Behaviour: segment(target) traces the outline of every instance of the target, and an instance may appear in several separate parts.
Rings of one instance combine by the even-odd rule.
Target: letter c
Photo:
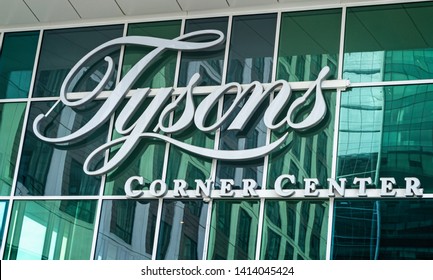
[[[144,178],[140,176],[132,176],[125,182],[124,189],[125,192],[127,197],[130,198],[137,198],[143,195],[143,191],[141,190],[132,190],[132,185],[133,181],[137,181],[139,183],[137,184],[143,185],[144,183]]]

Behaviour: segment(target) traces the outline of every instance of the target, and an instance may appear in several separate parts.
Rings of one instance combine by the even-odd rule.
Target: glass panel
[[[158,200],[131,200],[104,200],[103,203],[100,221],[95,258],[99,260],[104,259],[118,260],[137,259],[135,260],[145,259],[150,260],[152,256],[154,238],[158,208]]]
[[[1,245],[3,241],[4,231],[6,223],[6,219],[7,215],[9,202],[7,201],[0,201],[0,248],[1,250]]]
[[[429,200],[361,200],[347,200],[343,201],[336,201],[335,208],[335,216],[339,218],[334,220],[334,225],[332,255],[332,259],[353,259],[357,260],[364,259],[389,259],[393,260],[402,259],[410,259],[414,260],[425,259],[431,260],[433,256],[433,218],[431,214],[433,210],[433,201]]]
[[[225,43],[220,45],[203,51],[183,52],[182,55],[179,80],[178,85],[182,87],[186,86],[194,73],[199,73],[201,76],[201,82],[197,85],[220,85],[222,82],[222,74],[224,61],[225,47]],[[228,22],[227,16],[222,18],[214,18],[202,19],[186,20],[185,33],[188,33],[199,30],[214,29],[221,31],[226,37]],[[205,41],[212,40],[214,36],[201,36],[198,41]],[[189,40],[193,42],[198,40]]]
[[[95,195],[99,193],[101,177],[95,176],[89,176],[84,173],[83,166],[86,157],[98,147],[105,143],[107,138],[108,124],[103,125],[98,129],[93,132],[91,137],[86,138],[80,142],[72,145],[62,146],[57,146],[43,141],[36,137],[33,132],[33,121],[40,114],[45,114],[52,106],[54,102],[33,102],[30,109],[30,112],[20,165],[17,184],[16,195]],[[101,103],[94,101],[93,108],[88,108],[84,111],[75,111],[69,107],[56,106],[54,110],[47,116],[46,120],[42,121],[40,130],[44,132],[46,137],[59,137],[68,135],[80,128],[90,120],[94,115]],[[92,165],[89,169],[93,170],[101,164],[103,159],[103,155],[99,156],[101,157],[94,160],[96,167]]]
[[[363,88],[353,89],[342,94],[341,105],[341,113],[337,176],[342,177],[347,177],[350,184],[354,177],[370,177],[379,188],[378,177],[394,177],[398,187],[404,188],[406,184],[404,177],[418,177],[425,192],[432,192],[433,170],[431,163],[433,159],[433,117],[431,113],[433,109],[433,85],[414,85],[410,86],[398,86]]]
[[[137,188],[142,189],[148,189],[151,182],[162,178],[162,173],[163,169],[166,144],[163,142],[147,138],[142,138],[139,144],[123,163],[107,176],[104,193],[107,195],[125,195],[124,186],[125,182],[132,176],[142,176],[144,179],[144,186],[137,185]],[[143,101],[143,104],[139,106],[137,110],[125,127],[128,128],[136,123],[138,119],[148,107],[152,100],[152,98],[148,98]],[[151,131],[157,126],[158,118],[156,118],[149,127],[149,131]],[[110,156],[113,156],[120,148],[120,146],[116,146],[110,150]],[[117,117],[126,105],[125,101],[116,112]],[[114,130],[112,139],[116,139],[122,136]],[[124,145],[123,141],[120,145]]]
[[[26,106],[26,103],[7,103],[3,104],[0,104],[0,177],[0,195],[10,195],[14,175],[18,152],[20,144],[23,121],[24,114]]]
[[[354,82],[363,82],[380,81],[426,79],[433,77],[433,33],[431,32],[433,7],[433,3],[417,3],[413,4],[405,4],[381,6],[347,8],[344,66],[343,77]],[[383,19],[393,19],[391,21]]]
[[[168,164],[167,182],[169,189],[173,189],[173,179],[182,179],[187,182],[188,186],[195,186],[195,180],[198,179],[204,181],[210,177],[212,159],[204,158],[187,153],[172,145],[170,145],[170,152]],[[212,149],[214,148],[214,135],[199,131],[194,125],[182,132],[177,134],[172,134],[172,138],[194,146]],[[175,111],[174,122],[177,121],[184,109],[184,102],[181,102]],[[211,110],[209,118],[209,122],[214,123],[216,116],[216,110]],[[203,100],[204,96],[194,96],[194,102],[196,106]],[[194,188],[189,187],[190,190]]]
[[[1,53],[0,54],[0,98],[26,98],[29,92],[35,57],[38,42],[39,32],[22,32],[20,33],[6,33],[3,40]]]
[[[283,188],[293,189],[304,188],[304,178],[317,178],[319,181],[319,188],[326,188],[326,183],[331,174],[333,144],[335,108],[336,93],[332,91],[323,91],[328,110],[326,116],[314,131],[307,131],[302,133],[291,131],[288,125],[284,126],[277,130],[272,131],[271,138],[271,143],[289,131],[289,134],[283,147],[269,156],[269,163],[267,183],[267,188],[272,189],[277,178],[283,174],[290,174],[296,177],[297,185],[291,185],[288,181],[284,181]],[[297,116],[300,121],[309,114],[309,110],[305,110]],[[287,112],[289,107],[292,102],[289,102],[287,106],[282,112]],[[297,99],[301,94],[295,94],[292,98]],[[305,105],[306,108],[312,108],[308,105]]]
[[[241,101],[231,114],[227,117],[227,121],[223,125],[221,130],[219,150],[241,150],[255,148],[265,146],[266,142],[266,136],[267,128],[264,123],[263,119],[264,113],[269,103],[268,98],[266,98],[258,108],[242,131],[228,131],[227,129],[231,123],[236,117],[248,98]],[[262,186],[264,161],[262,158],[260,159],[243,162],[218,161],[217,170],[217,177],[216,188],[219,188],[219,179],[230,179],[234,180],[234,184],[233,189],[242,189],[242,179],[252,179],[258,184],[258,188]],[[236,96],[232,94],[230,95],[226,95],[224,99],[224,112],[226,112],[232,104]]]
[[[62,84],[66,76],[74,65],[89,52],[100,45],[112,39],[122,37],[123,33],[123,25],[116,25],[114,26],[86,27],[82,28],[52,30],[48,30],[44,32],[35,85],[34,97],[59,96],[59,92]],[[96,55],[86,63],[81,74],[75,78],[73,83],[68,90],[76,92],[93,90],[100,81],[105,73],[108,65],[104,60],[105,56],[111,56],[115,62],[114,73],[104,89],[109,90],[114,88],[120,50],[120,46],[114,46],[103,51]]]
[[[170,50],[160,55],[158,59],[151,63],[151,64],[134,84],[132,88],[144,88],[148,87],[153,88],[170,87],[174,85],[174,80],[177,56],[178,51]],[[172,39],[180,36],[181,21],[177,20],[178,21],[172,21],[148,23],[130,24],[128,27],[128,36],[148,36],[166,39]],[[150,47],[140,46],[126,46],[122,70],[122,77],[143,57],[154,49]]]
[[[84,201],[69,200],[61,201],[57,200],[43,201],[34,201],[20,200],[14,202],[11,219],[11,223],[9,228],[5,250],[4,259],[13,260],[85,260],[90,258],[97,201],[90,200]]]
[[[286,13],[282,13],[277,75],[278,79],[283,79],[289,81],[311,81],[316,79],[321,69],[325,66],[329,66],[331,70],[330,79],[337,79],[337,72],[339,45],[341,24],[341,9],[335,9],[333,10],[326,10],[302,12]]]
[[[267,83],[271,81],[276,28],[276,14],[266,14],[264,15],[257,15],[239,16],[233,17],[233,23],[231,37],[229,58],[227,82],[251,83],[253,81],[257,81]]]
[[[326,259],[326,249],[328,225],[328,202],[318,201],[287,201],[267,200],[265,203],[265,217],[263,226],[263,230],[261,254],[261,259],[271,260],[288,259],[314,259]]]
[[[252,200],[244,201],[237,201],[213,200],[212,220],[211,225],[208,252],[208,259],[219,260],[228,260],[233,259],[240,260],[242,259],[251,260],[255,259],[259,208],[259,201]]]
[[[383,88],[379,87],[377,88],[354,88],[346,92],[343,92],[341,96],[340,119],[338,154],[338,174],[340,178],[345,177],[352,181],[354,177],[366,178],[370,177],[374,180],[376,173],[378,159],[381,143],[381,136],[384,99]]]
[[[204,242],[208,208],[208,204],[198,200],[178,201],[165,200],[163,206],[160,232],[159,234],[157,259],[174,260],[199,260],[203,259]]]

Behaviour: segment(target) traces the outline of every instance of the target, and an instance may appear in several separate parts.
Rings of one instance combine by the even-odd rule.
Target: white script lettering
[[[225,124],[236,107],[240,107],[241,101],[246,100],[239,112],[228,126],[227,130],[239,131],[243,129],[265,99],[278,89],[278,93],[269,105],[264,114],[264,123],[270,129],[277,129],[286,124],[296,131],[304,131],[315,127],[325,118],[327,109],[322,90],[322,81],[326,79],[330,71],[329,67],[324,67],[319,74],[317,80],[313,82],[305,94],[299,97],[291,104],[292,90],[288,82],[283,80],[275,81],[266,91],[261,83],[255,81],[243,89],[239,83],[230,83],[219,87],[208,95],[196,106],[193,101],[193,92],[200,79],[200,74],[193,75],[188,84],[176,99],[164,107],[172,95],[173,88],[161,88],[134,124],[126,127],[128,122],[137,110],[139,104],[149,96],[150,88],[142,89],[132,96],[120,113],[115,123],[115,129],[122,137],[112,140],[97,148],[86,158],[83,168],[88,175],[103,175],[115,169],[129,156],[143,139],[155,139],[167,142],[187,152],[209,158],[236,161],[252,160],[266,156],[283,144],[289,133],[287,132],[270,144],[256,148],[241,150],[217,150],[195,146],[171,138],[169,134],[182,132],[193,124],[201,131],[210,132],[220,128]],[[216,30],[203,30],[186,34],[171,40],[151,37],[128,36],[109,41],[94,49],[81,59],[71,70],[63,82],[60,93],[60,101],[63,105],[75,108],[89,104],[100,94],[114,72],[114,63],[111,57],[104,58],[108,64],[107,70],[97,87],[83,99],[72,101],[67,98],[67,90],[85,63],[98,53],[110,47],[120,45],[134,45],[155,47],[152,51],[139,60],[117,85],[88,123],[66,136],[50,138],[44,135],[40,124],[52,110],[45,114],[38,115],[33,124],[33,130],[37,137],[44,141],[59,145],[68,145],[81,141],[110,119],[140,75],[163,53],[168,50],[187,51],[205,50],[224,43],[224,34]],[[235,98],[229,109],[212,124],[206,126],[206,120],[212,109],[227,92],[235,90]],[[120,146],[119,150],[107,161],[95,170],[90,170],[91,163],[96,160],[96,156],[103,154],[113,146]],[[309,115],[296,124],[294,116],[315,91],[315,100]],[[166,126],[165,121],[181,102],[186,105],[175,123]],[[205,42],[193,42],[187,41],[195,37],[214,35],[216,39]],[[249,194],[254,196],[254,186],[250,187]],[[151,127],[151,123],[157,120],[157,127]],[[284,117],[277,123],[277,118],[283,114]],[[285,115],[283,111],[287,105],[289,109]],[[179,185],[179,195],[183,195]],[[313,185],[311,190],[314,195]]]

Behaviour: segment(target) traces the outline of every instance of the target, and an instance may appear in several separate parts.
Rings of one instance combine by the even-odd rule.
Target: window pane
[[[4,259],[13,260],[85,260],[90,258],[97,201],[88,200],[84,201],[69,200],[61,201],[57,200],[43,201],[33,201],[21,200],[14,202],[12,213],[11,222],[8,233],[4,256]]]
[[[237,201],[213,200],[212,220],[211,225],[208,252],[208,259],[217,260],[227,260],[234,259],[239,260],[243,259],[247,260],[251,260],[255,259],[255,255],[257,236],[259,205],[259,201],[250,200],[246,201]]]
[[[201,260],[203,257],[205,230],[207,218],[208,204],[198,200],[180,201],[165,200],[163,206],[161,224],[159,235],[157,259],[174,260]]]
[[[195,180],[198,179],[204,181],[210,177],[212,161],[211,159],[193,155],[183,151],[180,148],[170,145],[170,153],[168,163],[167,182],[169,189],[173,189],[173,180],[177,179],[181,179],[185,180],[191,190],[195,185]],[[184,131],[172,134],[172,138],[191,145],[204,148],[213,149],[214,145],[214,134],[206,133],[200,131],[193,125]],[[180,102],[179,106],[176,108],[174,116],[174,122],[176,122],[180,117],[184,110],[185,102]],[[194,99],[195,107],[205,98],[201,96],[195,96]],[[212,124],[214,122],[216,114],[215,110],[211,110],[209,120]]]
[[[278,64],[277,75],[278,79],[282,79],[290,81],[310,81],[316,79],[321,69],[325,66],[329,66],[331,70],[330,79],[337,79],[337,72],[339,45],[341,24],[341,9],[334,10],[326,10],[302,12],[286,13],[282,13]]]
[[[324,91],[323,94],[328,107],[326,116],[313,132],[295,132],[287,125],[271,132],[271,142],[275,141],[289,131],[289,134],[284,144],[283,148],[271,154],[269,158],[269,163],[267,183],[267,188],[273,189],[275,182],[280,175],[285,174],[295,175],[297,184],[292,186],[286,179],[283,188],[294,189],[304,187],[304,178],[317,178],[320,183],[319,187],[326,187],[326,181],[331,175],[333,143],[336,93],[332,91]],[[306,117],[311,112],[303,110],[297,117],[299,121]],[[296,94],[291,98],[295,99],[300,97],[300,94]],[[293,102],[289,102],[286,109],[282,111],[287,113],[289,105]],[[310,105],[305,105],[306,108],[311,108],[311,102]],[[310,99],[308,102],[315,101]]]
[[[259,15],[239,16],[233,17],[233,23],[231,37],[228,69],[227,82],[251,83],[253,81],[257,81],[267,83],[271,81],[273,58],[276,28],[276,14],[267,14],[263,15]]]
[[[347,91],[342,94],[337,176],[342,177],[347,177],[350,184],[354,177],[372,177],[374,183],[380,187],[379,183],[374,181],[374,177],[394,177],[398,187],[404,188],[406,184],[404,177],[418,177],[425,192],[432,192],[433,171],[431,163],[433,159],[433,117],[431,113],[433,109],[433,85],[413,85],[411,86],[398,86],[363,88],[358,88]]]
[[[433,3],[418,3],[414,4],[405,4],[381,6],[347,8],[344,66],[344,78],[349,79],[353,82],[385,81],[398,80],[429,79],[433,77],[433,33],[431,32],[433,7]],[[393,19],[391,22],[383,19]]]
[[[0,247],[2,243],[3,244],[4,231],[6,222],[6,220],[8,209],[9,202],[7,201],[0,201]]]
[[[203,51],[186,52],[185,50],[182,55],[180,70],[180,75],[178,85],[182,87],[186,86],[194,73],[199,73],[201,76],[201,82],[197,85],[220,85],[222,81],[222,73],[224,61],[225,47],[225,43],[220,45]],[[226,37],[228,22],[227,16],[222,18],[198,19],[186,20],[185,34],[195,31],[210,29],[215,29],[221,31]],[[192,41],[205,41],[214,39],[215,36],[202,36],[197,40],[189,40]]]
[[[265,98],[254,113],[250,120],[242,131],[226,130],[238,114],[249,97],[247,97],[241,101],[227,118],[226,122],[222,126],[220,137],[220,141],[219,150],[242,150],[255,148],[265,146],[266,142],[266,136],[267,128],[264,123],[263,119],[264,113],[269,103],[269,99]],[[262,157],[261,159],[240,162],[232,161],[218,161],[216,178],[217,176],[216,188],[219,188],[219,179],[233,179],[235,183],[233,189],[238,189],[242,188],[242,179],[252,179],[257,182],[259,188],[262,186],[264,161]],[[233,93],[224,97],[224,114],[229,109],[236,97]]]
[[[132,88],[144,88],[148,87],[152,88],[169,87],[174,86],[174,80],[177,56],[178,51],[168,50],[159,56],[157,60],[153,61],[150,65],[135,83]],[[131,24],[128,27],[128,36],[148,36],[166,39],[172,39],[178,37],[180,34],[181,21],[177,20],[177,21]],[[154,48],[142,46],[126,46],[122,70],[122,77],[142,58],[150,52]]]
[[[126,181],[132,176],[142,176],[144,179],[144,186],[137,185],[137,188],[142,189],[148,189],[151,182],[162,178],[162,175],[166,145],[164,142],[148,138],[142,138],[137,146],[133,151],[114,171],[109,173],[105,182],[105,195],[125,195],[124,186]],[[124,127],[128,128],[136,124],[138,120],[149,106],[153,100],[152,98],[146,98],[138,107],[137,111],[131,116],[131,120]],[[124,143],[123,141],[120,145],[116,146],[110,150],[110,156],[113,157]],[[152,131],[157,126],[158,118],[155,118],[149,125],[148,131]],[[125,106],[128,103],[124,102],[116,112],[116,118],[123,111]],[[115,139],[124,136],[115,131],[114,130],[112,139]],[[165,106],[161,106],[162,110]],[[158,112],[155,116],[159,116]]]
[[[0,177],[0,195],[10,195],[12,183],[14,175],[18,152],[20,144],[23,120],[26,104],[24,103],[7,103],[3,104],[0,104]]]
[[[112,39],[122,37],[123,25],[116,25],[114,26],[88,27],[81,28],[54,30],[49,30],[44,32],[35,85],[35,90],[33,96],[37,97],[54,96],[59,96],[61,86],[66,76],[74,65],[89,52],[100,45]],[[105,73],[108,64],[104,60],[105,56],[111,56],[115,62],[114,73],[104,89],[109,90],[114,88],[118,62],[120,47],[116,46],[108,49],[94,56],[83,68],[84,71],[75,79],[68,90],[76,92],[93,90],[100,81]]]
[[[86,138],[80,142],[73,145],[61,146],[57,146],[43,141],[36,137],[33,132],[33,123],[35,118],[40,114],[45,114],[52,106],[54,102],[33,102],[31,106],[30,112],[19,170],[16,195],[95,195],[99,193],[101,177],[97,176],[90,176],[85,174],[83,170],[83,164],[88,155],[98,147],[105,143],[107,138],[108,124],[104,125],[93,132],[91,137]],[[96,102],[94,106],[83,111],[79,110],[75,111],[69,107],[56,106],[54,110],[47,116],[46,120],[41,121],[41,126],[40,131],[44,131],[46,137],[59,137],[68,135],[80,128],[90,120],[94,115],[101,103]],[[94,160],[96,167],[92,165],[89,169],[93,170],[101,164],[103,160],[103,154],[97,159]]]
[[[158,211],[158,200],[126,200],[104,200],[100,220],[95,259],[102,259],[121,260],[134,259],[138,260],[143,259],[152,259],[152,254],[157,213]]]
[[[381,128],[382,124],[384,99],[383,88],[354,88],[341,94],[340,124],[339,133],[338,156],[338,163],[339,169],[338,173],[340,177],[346,177],[352,181],[354,177],[369,178],[367,177],[375,178],[379,153],[381,144]]]
[[[267,200],[265,204],[265,216],[263,228],[261,255],[261,259],[271,260],[286,259],[295,259],[300,256],[303,259],[326,259],[326,249],[328,225],[328,202],[316,201],[285,201]]]
[[[433,210],[433,201],[429,200],[364,200],[360,201],[348,200],[343,201],[336,201],[335,208],[335,216],[339,218],[334,220],[334,226],[332,256],[333,259],[353,259],[357,260],[364,259],[389,259],[393,260],[402,259],[410,259],[414,260],[425,259],[433,259],[433,219],[431,214]]]
[[[29,92],[35,57],[38,42],[39,32],[23,32],[19,33],[6,33],[3,40],[1,53],[0,54],[0,98],[23,98],[27,97]]]

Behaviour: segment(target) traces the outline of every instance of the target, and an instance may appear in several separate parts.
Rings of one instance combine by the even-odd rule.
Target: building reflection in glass
[[[95,220],[95,216],[97,200],[84,200],[80,201],[74,200],[41,200],[37,201],[25,200],[14,201],[12,212],[11,223],[9,228],[3,259],[30,260],[85,260],[90,258]]]
[[[431,163],[433,159],[433,85],[412,85],[410,86],[396,86],[356,88],[342,94],[340,130],[338,157],[338,176],[347,178],[360,177],[372,177],[377,186],[379,177],[395,177],[397,186],[405,187],[404,177],[419,177],[425,192],[431,192],[433,179],[433,167]]]
[[[145,139],[141,139],[130,155],[115,169],[106,176],[104,194],[107,195],[125,195],[124,187],[125,183],[130,177],[140,175],[144,180],[143,186],[137,184],[136,188],[144,189],[148,189],[151,182],[162,178],[164,161],[163,160],[166,147],[165,142],[147,138]],[[134,126],[153,100],[152,98],[146,98],[142,103],[138,104],[138,108],[131,118],[124,127],[128,128]],[[117,145],[110,149],[110,157],[114,156],[121,146]],[[149,130],[151,130],[157,126],[158,119],[156,117],[149,126]],[[116,116],[117,118],[127,103],[125,100],[124,102],[116,112]],[[116,139],[123,136],[114,129],[112,139]]]
[[[381,141],[384,99],[383,94],[383,88],[355,88],[341,94],[340,120],[338,154],[339,178],[343,177],[348,178],[350,182],[356,177],[370,177],[375,180]]]
[[[98,194],[100,186],[100,177],[87,175],[83,170],[83,165],[87,156],[97,148],[106,142],[108,130],[108,124],[103,125],[92,133],[92,136],[72,145],[63,146],[59,146],[45,142],[36,137],[33,131],[33,123],[36,117],[40,114],[45,114],[53,106],[54,102],[33,102],[31,105],[29,119],[27,126],[17,183],[16,195],[30,195],[34,196],[53,195],[94,195]],[[44,132],[45,136],[53,138],[68,135],[74,132],[80,128],[90,120],[102,104],[99,102],[93,102],[91,106],[85,110],[75,110],[65,106],[56,106],[54,110],[41,123],[40,131]],[[89,166],[92,170],[99,166],[102,162],[104,154],[102,155]]]
[[[431,214],[433,210],[433,205],[432,201],[426,200],[407,200],[354,200],[336,201],[333,238],[332,255],[332,259],[389,259],[393,260],[398,259],[433,259],[433,219]]]
[[[208,259],[219,260],[229,260],[233,259],[240,260],[250,260],[255,259],[258,225],[259,201],[253,200],[241,201],[229,200],[213,200],[213,206],[212,217],[208,250]]]
[[[335,92],[325,91],[323,93],[328,106],[327,114],[320,124],[312,131],[308,131],[303,133],[295,132],[287,125],[271,132],[271,143],[287,132],[290,133],[281,149],[274,152],[269,156],[269,164],[267,182],[267,188],[273,189],[275,181],[281,174],[290,174],[295,176],[297,181],[296,185],[292,185],[282,186],[285,188],[303,188],[303,178],[317,178],[320,183],[319,187],[326,187],[326,180],[331,175],[332,157],[333,143],[334,133]],[[313,100],[309,100],[309,102],[302,111],[298,113],[295,120],[299,121],[309,114]],[[295,99],[304,93],[297,93],[291,98]],[[282,111],[287,112],[288,108]]]
[[[244,98],[228,117],[226,122],[222,125],[219,150],[242,150],[255,148],[265,146],[266,142],[266,136],[267,128],[264,123],[263,119],[264,113],[269,103],[267,98],[262,102],[251,119],[242,131],[232,131],[226,130],[229,126],[241,109],[246,100]],[[261,187],[263,175],[264,159],[258,159],[256,160],[242,162],[218,161],[217,170],[217,184],[219,183],[219,179],[233,179],[235,183],[233,189],[241,188],[242,179],[254,179]],[[232,95],[230,96],[226,96],[224,100],[224,111],[227,111],[232,104],[236,96]],[[215,186],[219,189],[219,185]]]
[[[207,218],[208,204],[200,200],[194,200],[176,201],[164,200],[158,243],[157,259],[174,260],[199,260],[203,259],[204,245],[205,230]]]
[[[0,144],[1,142],[0,151],[0,195],[10,195],[12,186],[19,148],[21,141],[21,134],[26,104],[24,103],[6,103],[4,104],[0,104]]]
[[[282,13],[278,58],[277,79],[283,79],[291,82],[302,81],[312,81],[316,79],[321,70],[325,66],[329,66],[331,70],[329,79],[336,79],[341,25],[341,9],[332,9],[328,10],[309,11],[295,12]]]
[[[185,87],[194,74],[199,73],[201,78],[198,84],[200,86],[220,85],[222,82],[222,75],[224,63],[225,44],[219,45],[202,51],[186,52],[182,52],[182,56],[180,64],[180,69],[178,85],[180,87]],[[224,35],[226,37],[228,26],[228,17],[221,17],[217,18],[195,19],[186,20],[184,34],[196,31],[211,29],[221,31]],[[198,38],[192,38],[188,41],[197,41],[202,42],[209,41],[215,38],[215,36],[210,36],[201,36]]]
[[[243,84],[247,84],[256,81],[267,83],[271,82],[273,59],[275,39],[277,14],[272,14],[253,15],[243,16],[237,16],[233,17],[227,77],[226,82],[237,82]]]
[[[100,221],[95,259],[134,259],[138,260],[143,259],[152,259],[153,246],[158,208],[158,200],[131,200],[104,200]]]
[[[260,258],[268,260],[319,259],[326,259],[326,251],[328,224],[328,202],[316,201],[289,201],[267,200],[265,203],[265,215],[264,220],[261,253]]]
[[[210,177],[212,163],[211,159],[198,156],[192,154],[184,151],[174,145],[170,145],[170,151],[168,163],[167,182],[169,189],[173,189],[173,180],[178,179],[182,179],[186,181],[190,189],[193,189],[195,185],[195,180],[199,179],[204,181]],[[215,136],[214,133],[206,133],[198,130],[195,125],[191,125],[189,128],[179,133],[172,133],[172,138],[197,147],[203,147],[209,149],[214,149]],[[174,115],[173,122],[176,122],[180,117],[183,112],[185,103],[183,100],[176,109]],[[209,122],[213,123],[216,119],[216,110],[210,112]],[[204,98],[203,96],[194,96],[194,101],[196,107]]]
[[[431,30],[433,6],[431,2],[417,3],[360,7],[352,7],[347,9],[343,77],[353,82],[368,82],[425,79],[433,78],[433,38]],[[391,24],[383,19],[392,18],[395,24]]]
[[[168,50],[160,54],[146,69],[132,86],[132,89],[143,88],[158,88],[174,86],[175,73],[176,65],[177,51],[173,50]],[[155,37],[165,39],[172,39],[180,35],[181,25],[181,20],[171,20],[173,21],[149,22],[128,24],[127,36],[144,36]],[[122,69],[122,77],[126,75],[129,70],[141,59],[153,50],[155,48],[141,45],[126,45],[124,55]]]

